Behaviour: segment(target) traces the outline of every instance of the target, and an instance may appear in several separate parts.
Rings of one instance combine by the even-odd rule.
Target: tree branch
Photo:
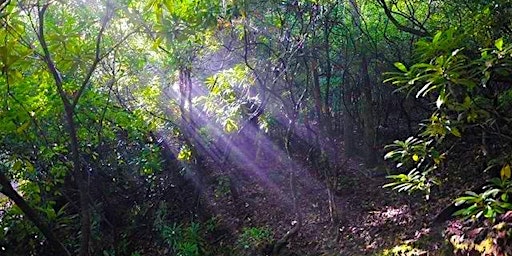
[[[93,62],[89,68],[87,73],[78,91],[74,96],[71,106],[74,109],[78,103],[79,100],[86,88],[89,83],[93,73],[94,73],[98,64],[101,60],[102,58],[100,54],[101,49],[100,49],[102,37],[107,24],[109,19],[109,13],[108,15],[109,10],[106,10],[107,14],[103,18],[101,27],[96,38],[95,51],[95,57],[93,61]]]
[[[38,228],[47,240],[52,250],[59,255],[71,255],[64,245],[59,241],[53,232],[48,224],[34,208],[28,204],[26,200],[15,190],[11,184],[11,182],[4,172],[6,170],[0,170],[0,192],[6,196],[14,202],[31,222]]]
[[[47,43],[44,36],[44,19],[45,13],[50,4],[46,4],[42,6],[43,7],[38,6],[38,18],[39,26],[37,36],[43,50],[44,55],[43,58],[49,69],[51,74],[55,81],[59,95],[64,104],[65,108],[71,108],[70,102],[63,88],[63,80],[61,75],[59,71],[58,71],[49,51]]]
[[[419,29],[413,28],[400,24],[400,22],[394,17],[392,12],[388,5],[387,5],[385,0],[377,0],[378,4],[383,8],[385,13],[388,18],[399,30],[415,35],[422,37],[431,36],[431,35],[425,28]]]

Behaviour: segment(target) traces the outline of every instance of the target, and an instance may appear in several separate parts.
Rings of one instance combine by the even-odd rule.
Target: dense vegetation
[[[123,0],[0,0],[0,255],[426,255],[512,255],[512,182],[511,178],[512,148],[512,4],[507,0],[424,1],[414,0],[295,0],[291,1]]]

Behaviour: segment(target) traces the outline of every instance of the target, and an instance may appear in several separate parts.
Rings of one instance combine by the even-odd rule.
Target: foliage
[[[193,222],[187,227],[183,228],[182,226],[175,223],[174,222],[172,226],[168,225],[164,225],[161,229],[161,234],[165,242],[169,245],[172,250],[176,255],[185,256],[192,256],[203,255],[203,242],[200,236],[199,231],[199,223]]]
[[[506,115],[505,112],[508,107],[500,98],[507,97],[510,91],[501,89],[499,80],[510,72],[507,64],[510,60],[510,47],[503,46],[503,39],[497,39],[494,48],[480,49],[480,57],[472,60],[465,54],[463,48],[459,48],[451,52],[446,52],[430,59],[428,63],[424,62],[415,64],[408,69],[401,63],[395,65],[404,73],[392,73],[396,76],[387,80],[398,86],[401,91],[415,92],[416,97],[435,99],[435,108],[430,119],[422,123],[422,131],[417,138],[410,138],[405,141],[398,141],[387,147],[394,149],[386,155],[386,159],[391,159],[397,162],[397,167],[409,170],[410,176],[399,175],[390,177],[400,182],[389,186],[399,185],[403,190],[429,188],[429,186],[414,186],[414,183],[421,184],[421,180],[433,171],[437,170],[450,153],[450,149],[447,145],[458,138],[467,139],[471,136],[462,137],[464,132],[471,133],[478,127],[479,132],[493,131],[495,122]],[[432,45],[441,40],[452,41],[450,35],[443,39],[441,31],[433,38]],[[497,96],[496,101],[492,101],[491,96],[483,92],[491,89]],[[497,159],[503,159],[506,155],[495,155]],[[411,186],[403,185],[410,181]]]
[[[265,245],[269,243],[273,240],[271,231],[267,228],[261,227],[244,227],[238,239],[237,244],[238,248],[243,252],[253,252]]]
[[[26,250],[33,251],[37,251],[37,244],[41,242],[43,238],[36,228],[28,221],[22,217],[21,212],[17,207],[15,209],[14,206],[11,210],[4,212],[1,218],[1,223],[0,227],[2,232],[0,234],[0,240],[1,242],[0,247],[2,247],[2,253],[22,253]],[[30,239],[33,237],[39,237],[39,239]],[[10,245],[17,245],[13,248],[8,246]]]
[[[159,0],[137,1],[56,1],[0,0],[0,173],[3,184],[17,183],[17,192],[9,194],[6,187],[0,189],[11,201],[3,206],[0,227],[0,246],[7,246],[6,254],[51,254],[52,246],[61,244],[72,255],[115,255],[142,254],[153,245],[166,247],[169,254],[198,255],[207,253],[205,234],[213,231],[215,223],[188,222],[184,216],[167,212],[181,210],[195,216],[199,211],[186,199],[203,185],[202,175],[222,173],[215,185],[215,195],[219,197],[229,193],[230,179],[229,152],[236,152],[244,162],[237,167],[252,166],[242,147],[257,146],[268,155],[285,148],[290,158],[305,152],[287,147],[300,144],[319,149],[326,176],[341,173],[328,170],[332,160],[338,161],[339,134],[345,135],[345,146],[352,137],[371,155],[377,152],[378,130],[384,127],[404,136],[387,147],[386,159],[395,161],[399,170],[388,187],[407,192],[422,191],[428,196],[433,186],[453,175],[450,169],[464,151],[484,169],[491,166],[502,167],[502,177],[491,181],[482,194],[470,193],[456,201],[469,206],[459,214],[496,220],[509,208],[509,183],[512,143],[511,121],[512,97],[511,80],[512,46],[509,42],[511,4],[507,0],[452,2],[406,0],[394,1],[311,1]],[[249,255],[273,240],[270,228],[244,228],[235,247]],[[412,96],[427,110],[413,112],[388,87],[380,86],[382,72],[392,68],[391,59],[400,61],[388,81]],[[203,158],[208,167],[221,166],[223,170],[194,170],[193,175],[179,175],[178,160],[185,170]],[[253,134],[246,128],[251,121],[279,142],[279,146],[265,143],[267,134]],[[403,132],[415,119],[425,117],[418,135],[410,137]],[[398,24],[421,29],[427,38],[400,32],[408,30]],[[285,161],[286,157],[275,153],[276,160]],[[415,41],[415,55],[408,52]],[[178,206],[167,202],[181,201]]]
[[[385,256],[407,256],[424,255],[426,252],[417,248],[416,248],[412,245],[408,243],[403,243],[405,244],[398,245],[390,249],[388,249],[384,250],[381,254],[378,255]]]
[[[190,65],[195,57],[197,52],[208,42],[212,45],[216,43],[212,40],[211,29],[216,27],[218,19],[221,13],[227,13],[227,6],[222,6],[221,2],[217,1],[196,0],[192,1],[185,1],[171,0],[167,1],[157,0],[152,0],[145,3],[144,9],[153,11],[146,13],[155,25],[155,30],[156,34],[154,46],[159,47],[167,53],[168,59],[168,63],[176,67],[186,67]]]
[[[118,197],[142,183],[146,185],[152,182],[150,177],[161,170],[160,150],[150,141],[146,140],[149,130],[147,124],[140,116],[123,107],[123,102],[113,94],[116,83],[121,80],[119,75],[132,59],[117,58],[118,54],[126,45],[127,38],[133,34],[133,27],[121,19],[122,13],[113,6],[102,7],[103,3],[96,6],[75,2],[53,2],[33,4],[26,1],[17,1],[9,6],[12,13],[1,21],[0,65],[2,69],[0,80],[0,88],[3,93],[0,114],[0,171],[18,184],[18,190],[31,207],[55,228],[68,248],[78,248],[78,231],[80,218],[77,214],[80,210],[76,185],[82,172],[87,175],[89,187],[93,187],[88,196],[92,199],[90,203],[94,218],[91,222],[91,231],[101,233],[106,221],[100,214],[120,214],[115,217],[121,219],[140,198],[133,197],[130,204],[124,205]],[[32,251],[42,253],[49,248],[43,235],[33,230],[34,226],[26,221],[34,219],[18,217],[12,220],[9,216],[19,216],[26,213],[15,207],[6,207],[2,224],[10,226],[2,236],[2,244],[35,244],[15,254],[28,254]],[[109,208],[113,199],[128,210],[122,214]],[[100,253],[105,247],[113,247],[117,245],[97,242],[93,249]],[[73,160],[72,153],[75,148],[78,153],[78,161]],[[6,246],[8,254],[17,249],[12,246]],[[123,219],[118,225],[126,225],[129,219]],[[77,146],[70,142],[76,134]],[[78,166],[79,173],[72,171],[74,166]],[[52,56],[51,67],[48,56]],[[13,238],[19,241],[11,243]]]
[[[195,222],[191,222],[186,226],[184,226],[175,222],[171,224],[166,221],[167,216],[166,203],[161,203],[159,207],[155,221],[153,225],[154,227],[159,233],[164,242],[169,246],[170,251],[173,255],[186,256],[193,256],[204,255],[205,251],[205,242],[203,236],[203,231],[200,223]]]
[[[464,254],[477,253],[481,255],[508,255],[512,249],[510,246],[512,236],[511,229],[511,216],[512,212],[508,211],[507,213],[500,215],[495,223],[485,222],[478,225],[458,225],[458,228],[453,227],[449,227],[447,233],[450,242],[454,249],[455,253]]]
[[[460,215],[469,218],[469,217],[477,219],[481,218],[482,216],[494,223],[496,220],[497,216],[506,212],[512,210],[512,204],[509,202],[512,191],[512,183],[510,179],[510,174],[507,179],[504,175],[500,178],[494,178],[490,180],[490,184],[483,187],[485,191],[479,194],[471,191],[466,192],[465,196],[460,197],[455,200],[456,205],[464,204],[469,206],[454,213],[456,215]],[[509,169],[509,175],[510,173],[510,168],[507,164],[503,169]]]
[[[217,178],[217,184],[215,188],[215,196],[219,198],[222,197],[227,196],[230,192],[231,181],[229,177],[223,176]]]
[[[206,78],[205,83],[209,91],[207,95],[198,97],[195,102],[201,105],[206,113],[214,117],[217,123],[223,127],[226,133],[232,133],[238,131],[243,122],[242,118],[245,110],[242,106],[258,100],[251,96],[251,89],[254,85],[254,79],[251,75],[250,70],[239,63],[231,68],[229,68],[218,72],[212,76]]]
[[[432,186],[439,183],[436,178],[431,175],[437,168],[436,163],[439,164],[442,158],[436,150],[429,146],[433,141],[425,141],[410,136],[406,141],[397,141],[385,147],[388,148],[394,148],[386,154],[384,158],[387,159],[391,159],[397,163],[397,168],[404,168],[410,171],[406,174],[389,175],[388,178],[396,181],[388,184],[383,187],[391,187],[399,192],[405,191],[411,193],[417,191],[421,191],[425,193],[428,198]]]
[[[507,139],[511,133],[510,104],[506,103],[510,98],[510,80],[512,55],[512,46],[502,37],[490,39],[495,35],[464,31],[463,27],[454,27],[437,32],[432,38],[420,40],[416,46],[416,60],[409,66],[402,63],[394,63],[399,72],[388,72],[389,78],[385,81],[397,86],[398,90],[430,103],[431,118],[420,122],[420,133],[403,141],[398,140],[387,147],[389,151],[384,158],[397,162],[397,167],[403,174],[388,176],[395,181],[384,186],[403,191],[411,192],[420,190],[429,195],[432,184],[438,184],[438,180],[449,180],[466,177],[453,177],[462,174],[453,168],[457,166],[469,172],[474,165],[483,177],[479,179],[491,177],[480,193],[470,191],[455,200],[455,205],[463,208],[454,214],[470,220],[480,227],[484,222],[496,223],[512,206],[510,202],[510,153],[511,140]],[[506,250],[502,239],[506,240],[507,226],[497,237],[472,238],[455,246],[457,250],[468,252],[474,249],[484,254]],[[500,175],[487,173],[487,171],[498,168]],[[459,235],[454,239],[463,239],[464,235]],[[487,18],[492,16],[486,11]]]

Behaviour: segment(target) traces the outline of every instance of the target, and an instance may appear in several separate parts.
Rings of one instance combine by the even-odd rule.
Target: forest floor
[[[294,168],[297,201],[302,217],[302,226],[296,237],[291,238],[282,255],[384,255],[382,251],[401,245],[404,250],[409,244],[424,250],[415,250],[416,255],[437,255],[443,242],[438,228],[435,232],[430,225],[434,217],[448,201],[442,198],[432,198],[428,201],[421,195],[410,195],[398,193],[382,186],[389,182],[382,174],[377,177],[356,158],[351,158],[341,168],[337,187],[333,191],[337,218],[331,222],[328,194],[325,182],[318,178],[317,170],[312,167]],[[296,224],[296,217],[289,177],[286,166],[269,161],[259,166],[261,173],[247,177],[241,182],[240,199],[237,203],[229,194],[227,189],[222,189],[222,178],[225,172],[211,173],[212,181],[208,203],[213,216],[233,235],[216,241],[216,243],[236,244],[236,241],[227,241],[241,235],[244,228],[266,228],[273,232],[274,241],[280,238]],[[268,255],[263,245],[258,248],[246,249],[244,255]]]

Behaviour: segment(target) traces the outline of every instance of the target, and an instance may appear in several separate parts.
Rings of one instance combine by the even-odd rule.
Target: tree
[[[491,13],[485,12],[483,17],[471,11],[480,8],[487,10],[492,6],[473,3],[466,9],[457,10],[456,14],[469,18],[476,15],[485,20],[484,25],[476,28],[474,24],[460,23],[437,33],[432,38],[418,42],[416,48],[417,59],[410,66],[400,63],[394,63],[399,72],[392,73],[388,81],[396,85],[408,94],[427,99],[431,104],[431,117],[422,123],[420,133],[403,141],[397,140],[392,144],[386,158],[394,160],[405,173],[391,176],[394,182],[387,185],[402,191],[424,191],[429,196],[432,187],[444,180],[449,181],[457,177],[474,175],[482,179],[487,179],[488,183],[475,188],[478,192],[469,192],[456,200],[461,209],[455,213],[483,225],[482,218],[486,218],[493,222],[500,219],[500,215],[511,209],[508,197],[510,182],[510,170],[508,149],[510,145],[508,124],[510,81],[508,77],[511,71],[508,66],[510,48],[505,37],[496,38],[493,43],[488,43],[508,27],[500,22],[493,24],[494,29],[487,31],[490,20],[496,21]]]
[[[118,29],[124,25],[118,18],[122,9],[113,3],[99,3],[95,6],[74,2],[69,3],[20,1],[7,6],[8,13],[2,19],[3,30],[2,53],[2,79],[0,84],[6,96],[3,101],[2,130],[4,138],[1,145],[3,191],[40,230],[47,238],[51,248],[63,253],[67,250],[52,232],[52,222],[56,220],[56,200],[62,200],[62,195],[68,193],[66,202],[76,196],[65,187],[76,186],[79,192],[77,209],[80,213],[80,255],[89,255],[94,248],[91,236],[91,214],[96,212],[90,189],[92,179],[109,167],[91,164],[104,151],[108,151],[109,143],[117,138],[112,128],[121,125],[125,129],[137,132],[140,127],[115,122],[127,113],[118,109],[111,101],[113,84],[119,79],[117,65],[121,65],[115,54],[133,32]],[[8,178],[28,184],[22,187],[29,203],[11,188]],[[88,11],[80,12],[81,8]]]

